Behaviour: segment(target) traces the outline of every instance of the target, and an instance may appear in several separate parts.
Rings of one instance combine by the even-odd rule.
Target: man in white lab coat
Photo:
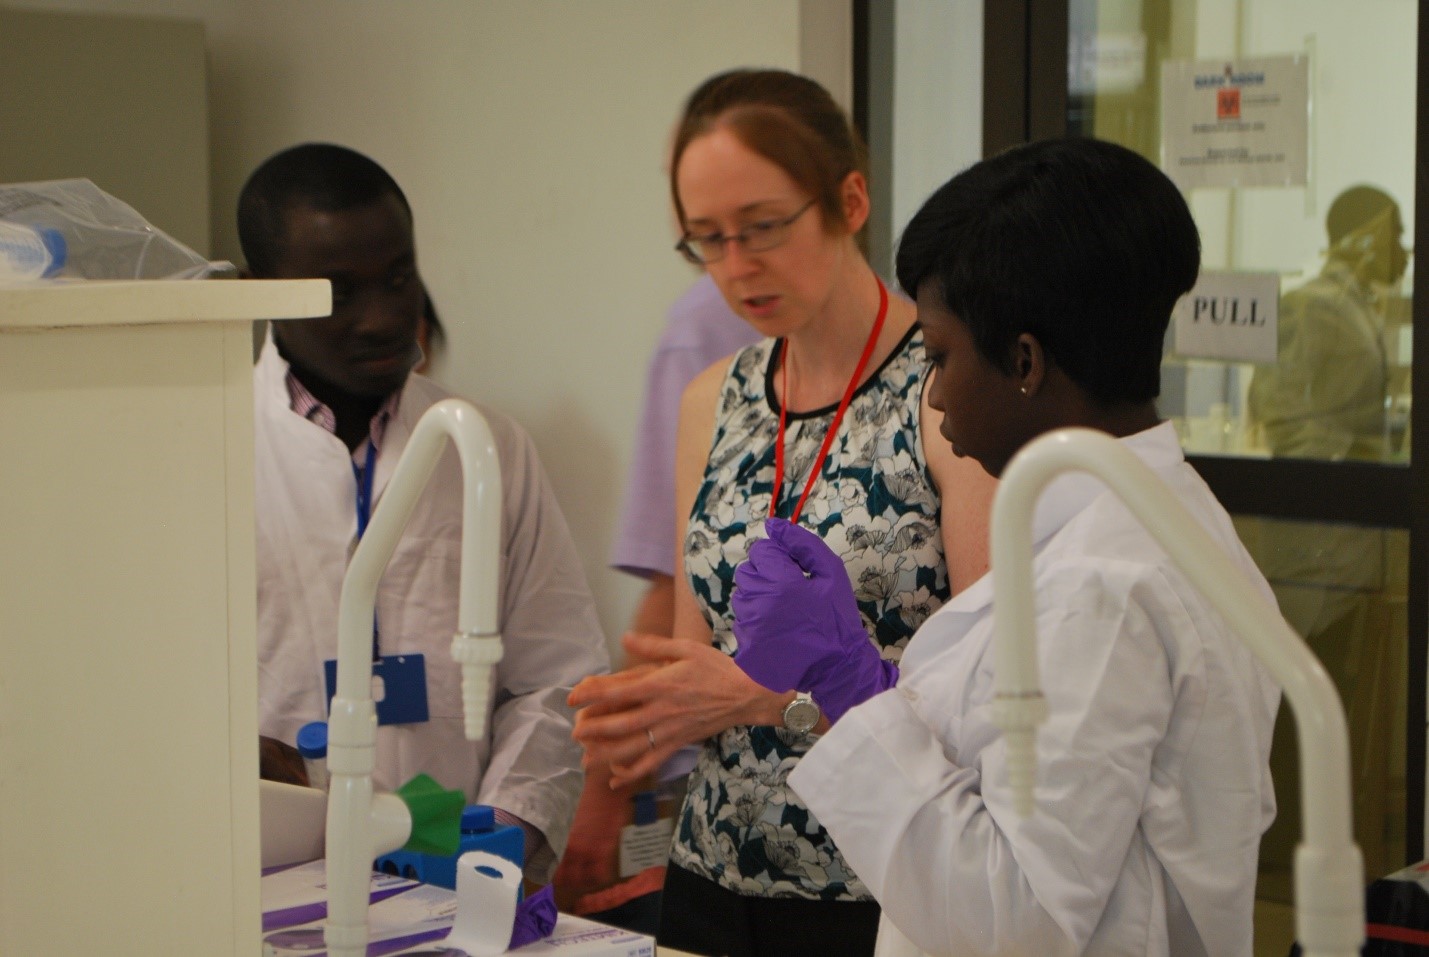
[[[1040,664],[1049,716],[1039,733],[1035,815],[1022,819],[1013,809],[1001,735],[992,719],[992,592],[990,575],[954,597],[914,634],[890,691],[866,642],[836,640],[822,662],[815,654],[800,689],[839,715],[789,778],[883,907],[878,954],[1250,955],[1258,841],[1275,813],[1267,760],[1279,692],[1259,663],[1125,508],[1093,478],[1059,478],[1041,499],[1035,521],[1034,587]],[[1095,428],[1118,438],[1159,476],[1267,600],[1274,601],[1222,508],[1183,457],[1173,426],[1155,413],[1163,336],[1174,302],[1194,284],[1200,259],[1196,228],[1180,192],[1152,164],[1120,146],[1083,139],[1030,144],[973,166],[934,194],[908,225],[899,249],[898,276],[915,293],[933,374],[927,387],[945,439],[994,475],[1032,438],[1065,425]],[[844,620],[857,615],[846,574],[812,533],[788,525],[755,546],[737,578],[735,634],[754,662],[760,643],[854,634]],[[789,607],[803,606],[804,630],[788,626]]]
[[[338,599],[348,560],[421,414],[449,393],[411,370],[421,357],[417,334],[425,294],[417,268],[410,207],[396,183],[373,160],[342,147],[311,143],[278,153],[253,172],[239,199],[239,231],[250,274],[260,278],[327,278],[334,285],[331,317],[274,323],[255,368],[255,406],[260,732],[288,743],[305,722],[326,719],[332,679],[326,664],[336,656]],[[500,621],[504,650],[484,741],[465,741],[459,671],[448,651],[456,627],[461,533],[461,470],[455,451],[448,447],[413,513],[379,588],[374,626],[374,665],[386,692],[378,707],[376,787],[393,790],[421,771],[497,810],[498,820],[522,826],[527,836],[527,878],[546,883],[565,841],[581,786],[580,749],[571,740],[572,714],[565,697],[581,677],[609,670],[607,651],[578,556],[530,437],[501,413],[483,408],[496,442],[502,474]]]

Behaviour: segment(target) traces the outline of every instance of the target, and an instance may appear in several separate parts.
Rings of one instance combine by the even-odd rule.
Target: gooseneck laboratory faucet
[[[457,451],[463,472],[463,506],[458,630],[452,642],[452,656],[461,666],[466,738],[478,741],[486,732],[485,721],[492,684],[491,669],[503,656],[498,625],[498,585],[502,490],[498,457],[487,421],[467,402],[449,398],[430,407],[419,420],[351,560],[342,587],[339,606],[336,693],[331,702],[327,761],[330,778],[326,831],[328,915],[323,938],[332,957],[365,957],[368,940],[367,914],[373,858],[402,846],[410,835],[411,817],[403,801],[394,795],[372,793],[377,721],[372,692],[372,632],[377,586],[420,495],[428,483],[449,438]]]
[[[1325,668],[1278,612],[1257,592],[1155,474],[1133,453],[1107,434],[1087,429],[1064,429],[1041,436],[1019,451],[1002,474],[992,516],[992,560],[995,618],[995,718],[1006,736],[1008,773],[1020,814],[1033,812],[1036,765],[1035,733],[1047,713],[1039,682],[1032,575],[1032,517],[1038,497],[1052,480],[1066,471],[1087,472],[1101,480],[1121,499],[1191,581],[1268,668],[1294,711],[1302,766],[1303,835],[1295,856],[1296,935],[1306,957],[1351,957],[1360,953],[1365,931],[1363,861],[1352,835],[1348,735],[1343,705]]]

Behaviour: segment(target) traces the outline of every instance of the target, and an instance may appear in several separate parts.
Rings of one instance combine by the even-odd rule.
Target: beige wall
[[[204,255],[210,252],[209,148],[204,36],[201,23],[170,18],[72,15],[16,10],[0,6],[0,184],[83,177],[143,212],[148,221]]]
[[[640,589],[636,581],[606,568],[648,358],[668,304],[694,276],[675,256],[661,161],[668,129],[686,92],[710,73],[735,65],[799,66],[802,17],[830,37],[847,36],[829,18],[847,17],[848,0],[721,0],[717,3],[660,0],[118,0],[12,0],[5,7],[186,17],[202,21],[207,31],[211,118],[213,254],[238,259],[232,207],[242,179],[267,154],[302,140],[332,139],[371,154],[401,181],[415,210],[421,267],[451,333],[450,350],[435,372],[446,385],[515,415],[534,435],[578,542],[609,635],[619,636]]]

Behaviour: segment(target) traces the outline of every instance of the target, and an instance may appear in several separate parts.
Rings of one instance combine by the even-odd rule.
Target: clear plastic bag
[[[54,258],[43,269],[43,276],[54,279],[191,279],[232,276],[237,272],[231,263],[209,261],[147,222],[138,212],[84,178],[4,185],[0,185],[0,221],[27,228],[41,237]],[[19,279],[31,278],[18,269],[11,271]],[[0,267],[0,285],[8,272]]]

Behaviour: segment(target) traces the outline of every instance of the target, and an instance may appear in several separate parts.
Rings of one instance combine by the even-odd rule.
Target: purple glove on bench
[[[734,660],[754,681],[774,692],[793,690],[810,693],[832,723],[850,708],[895,685],[898,671],[894,664],[882,660],[863,623],[844,563],[816,534],[782,519],[768,519],[764,525],[769,538],[752,543],[748,559],[735,570],[735,590],[731,599],[738,648]]]
[[[518,902],[509,949],[514,950],[534,941],[544,939],[552,935],[557,918],[557,912],[552,885],[546,885],[534,894]]]

